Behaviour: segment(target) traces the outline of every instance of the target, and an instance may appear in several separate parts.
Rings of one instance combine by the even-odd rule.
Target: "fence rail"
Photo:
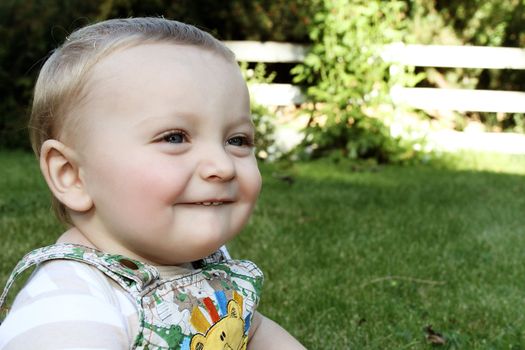
[[[304,59],[309,48],[307,45],[303,45],[287,43],[271,42],[241,41],[225,41],[224,43],[234,52],[238,61],[274,63],[287,63],[302,62]]]
[[[386,61],[403,65],[427,67],[448,67],[502,69],[525,69],[525,49],[512,48],[468,46],[422,45],[407,45],[398,43],[385,46],[381,56]],[[390,92],[394,103],[406,104],[414,108],[429,110],[445,110],[491,112],[525,113],[525,92],[512,91],[458,89],[424,88],[396,87]],[[225,44],[234,51],[239,61],[274,63],[303,62],[308,50],[308,46],[295,44],[270,42],[262,43],[250,41],[226,41]],[[302,103],[305,99],[298,87],[291,84],[257,84],[250,87],[250,91],[257,102],[267,105],[285,105]]]
[[[400,43],[386,45],[380,56],[387,62],[397,62],[404,65],[427,67],[471,68],[502,69],[525,69],[525,49],[502,47],[464,46],[434,45],[407,45]]]

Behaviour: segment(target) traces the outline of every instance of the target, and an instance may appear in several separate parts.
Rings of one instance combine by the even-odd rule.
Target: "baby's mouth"
[[[219,197],[217,198],[206,198],[205,200],[197,201],[191,201],[193,200],[179,202],[178,205],[197,206],[211,207],[215,207],[232,204],[235,200],[231,198],[223,198]]]

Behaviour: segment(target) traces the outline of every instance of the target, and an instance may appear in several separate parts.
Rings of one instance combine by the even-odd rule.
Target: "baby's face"
[[[158,43],[134,47],[113,53],[96,64],[87,86],[87,96],[75,111],[80,121],[81,134],[74,142],[83,179],[95,206],[79,223],[79,228],[101,249],[158,264],[176,264],[196,260],[209,254],[235,236],[245,224],[248,219],[260,190],[261,180],[252,148],[254,129],[250,116],[249,97],[245,83],[237,66],[217,54],[195,47]]]

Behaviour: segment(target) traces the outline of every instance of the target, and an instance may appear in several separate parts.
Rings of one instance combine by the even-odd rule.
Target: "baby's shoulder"
[[[13,310],[25,304],[34,302],[37,300],[45,300],[49,302],[61,303],[62,299],[92,300],[104,304],[108,307],[112,307],[127,314],[135,310],[133,298],[122,290],[116,283],[95,267],[84,263],[72,260],[51,260],[39,265],[18,295],[13,306]]]
[[[0,349],[4,349],[3,345],[9,344],[18,348],[24,343],[25,348],[34,342],[41,341],[43,335],[54,334],[56,336],[58,331],[69,339],[71,334],[76,334],[81,341],[92,340],[107,333],[116,335],[111,342],[118,341],[122,343],[129,343],[132,329],[136,328],[137,318],[137,312],[133,300],[122,291],[116,284],[97,269],[84,263],[68,260],[53,260],[41,264],[33,273],[25,285],[18,294],[7,317],[0,326]],[[64,340],[61,335],[54,339],[46,339],[51,343],[50,348],[57,346]]]

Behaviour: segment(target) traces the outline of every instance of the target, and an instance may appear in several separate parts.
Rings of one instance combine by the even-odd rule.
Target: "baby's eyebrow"
[[[195,115],[190,113],[185,113],[176,112],[165,115],[153,116],[148,116],[143,119],[136,122],[134,126],[141,128],[146,126],[153,121],[158,122],[171,122],[174,120],[181,121],[181,120],[187,123],[193,123],[199,118]]]
[[[190,127],[197,125],[202,118],[195,114],[190,112],[174,112],[166,115],[152,116],[146,116],[145,118],[134,123],[133,127],[139,130],[147,131],[152,128],[157,129],[161,127],[170,125],[175,120],[185,126]],[[230,130],[242,128],[254,134],[255,130],[255,126],[250,116],[248,115],[240,115],[242,116],[228,118],[225,125],[224,125],[226,129]]]
[[[255,129],[255,126],[250,116],[243,116],[238,118],[237,118],[230,123],[229,122],[228,127],[233,128],[246,126],[250,128],[251,129]]]

